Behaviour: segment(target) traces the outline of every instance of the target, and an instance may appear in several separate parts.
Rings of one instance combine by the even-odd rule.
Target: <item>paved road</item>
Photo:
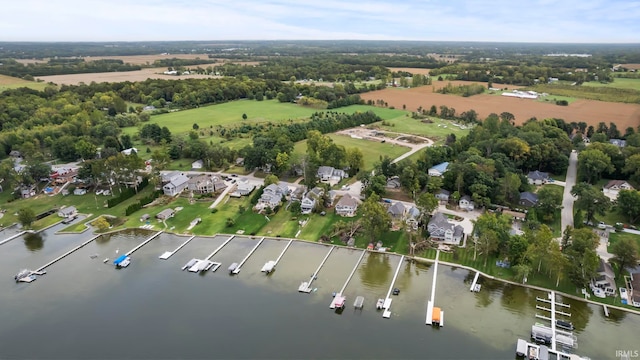
[[[563,208],[561,214],[561,224],[562,232],[568,226],[574,227],[573,216],[573,206],[575,199],[573,195],[571,194],[571,190],[576,183],[577,171],[577,152],[571,152],[569,159],[569,165],[567,171],[564,189],[563,200],[562,204]]]

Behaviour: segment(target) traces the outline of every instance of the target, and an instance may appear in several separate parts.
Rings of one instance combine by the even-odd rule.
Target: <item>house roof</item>
[[[180,175],[182,174],[181,172],[177,171],[173,171],[171,172],[162,174],[162,181],[164,182],[168,182]]]
[[[626,181],[622,180],[610,180],[604,187],[605,189],[609,189],[615,186],[619,187],[625,184],[631,188],[631,189],[635,189]]]
[[[403,215],[406,210],[406,208],[403,203],[399,202],[397,202],[392,205],[392,206],[389,207],[388,212],[392,214],[393,215]]]
[[[408,215],[410,218],[414,218],[414,219],[420,216],[420,210],[414,206],[408,210]]]
[[[524,219],[526,216],[526,214],[522,212],[513,211],[509,210],[503,210],[502,214],[510,216],[516,218],[520,218]]]
[[[440,212],[436,212],[432,217],[429,222],[429,226],[433,225],[439,228],[446,228],[451,226],[447,218],[444,214]]]
[[[610,139],[609,142],[610,143],[619,147],[625,147],[626,145],[626,140],[618,139]]]
[[[322,196],[324,193],[324,189],[323,189],[319,187],[315,187],[308,192],[308,196],[311,196],[309,195],[316,197],[316,198]]]
[[[469,195],[465,195],[460,198],[460,202],[464,201],[471,202],[472,200],[470,196]]]
[[[538,198],[537,194],[530,192],[523,192],[521,193],[520,194],[520,200],[527,200],[534,204],[538,202]]]
[[[201,160],[194,161],[192,164],[192,167],[196,167],[196,165],[198,165],[202,167],[204,164],[203,160],[199,159]]]
[[[357,207],[358,203],[357,199],[353,198],[350,194],[346,194],[340,199],[336,205],[336,207],[348,207],[353,208]]]
[[[449,162],[444,162],[430,168],[429,170],[435,170],[441,173],[444,173],[447,169],[449,165]]]
[[[169,208],[169,209],[162,210],[161,212],[156,215],[156,217],[162,217],[166,218],[171,216],[174,214],[174,210]]]
[[[450,196],[450,191],[443,189],[439,189],[436,193],[436,195],[443,195]]]
[[[610,264],[603,259],[601,257],[600,260],[599,266],[597,270],[598,274],[604,275],[611,278],[615,278],[615,274]]]
[[[186,176],[181,174],[179,175],[170,181],[170,184],[176,187],[188,182],[189,180],[190,179]]]
[[[334,169],[333,167],[327,166],[320,166],[318,169],[317,174],[321,176],[332,176]]]
[[[62,209],[59,212],[63,214],[71,214],[77,211],[77,209],[73,206],[69,206]]]
[[[530,179],[535,180],[546,180],[549,178],[549,174],[546,172],[541,172],[537,170],[536,171],[532,171],[528,173],[527,177]]]

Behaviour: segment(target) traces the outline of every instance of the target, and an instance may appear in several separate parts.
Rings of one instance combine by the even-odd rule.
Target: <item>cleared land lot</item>
[[[8,76],[4,75],[0,75],[0,92],[9,89],[13,89],[22,87],[26,87],[37,90],[43,90],[48,84],[45,82],[39,82],[29,81],[22,79]]]
[[[596,126],[600,122],[615,122],[619,128],[623,129],[630,126],[636,128],[640,123],[640,105],[596,101],[592,100],[577,100],[568,106],[563,106],[527,99],[513,98],[484,94],[468,97],[441,94],[433,92],[432,86],[425,86],[417,88],[408,89],[388,88],[383,90],[360,94],[364,100],[374,100],[382,99],[392,106],[399,108],[406,104],[408,110],[415,110],[421,106],[428,109],[432,105],[439,106],[443,105],[455,108],[457,114],[473,109],[479,114],[480,118],[485,118],[491,113],[511,112],[515,117],[517,123],[521,123],[534,116],[539,119],[550,118],[561,118],[568,122],[578,122],[583,121],[590,125]],[[497,83],[495,87],[502,87]]]
[[[394,72],[401,72],[399,71],[408,72],[414,74],[419,74],[428,75],[430,70],[431,69],[421,68],[415,68],[395,67],[389,67],[388,69]]]
[[[627,89],[640,90],[640,79],[618,78],[614,78],[614,81],[610,83],[590,82],[586,82],[582,84],[582,86],[599,87],[610,87],[614,88]]]
[[[82,83],[88,84],[92,82],[100,83],[105,82],[118,82],[131,81],[129,82],[143,81],[149,79],[163,79],[168,80],[189,79],[216,78],[220,76],[216,76],[194,74],[188,75],[166,75],[162,73],[168,69],[163,67],[160,68],[151,68],[133,71],[117,72],[91,73],[42,76],[36,78],[48,82],[52,82],[57,84],[74,85]],[[204,67],[215,64],[203,64],[199,67]]]

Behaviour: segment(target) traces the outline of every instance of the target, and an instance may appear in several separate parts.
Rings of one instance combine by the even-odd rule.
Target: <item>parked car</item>
[[[601,220],[598,224],[598,228],[601,229],[606,229],[607,227],[607,225],[602,221]]]

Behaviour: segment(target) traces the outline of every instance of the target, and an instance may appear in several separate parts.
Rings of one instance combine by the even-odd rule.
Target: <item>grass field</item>
[[[549,102],[554,104],[557,102],[555,101],[560,101],[564,100],[568,102],[570,104],[578,99],[574,97],[555,95],[553,95],[552,94],[544,97],[538,97],[537,101],[542,102]]]
[[[586,82],[582,84],[582,86],[597,87],[610,87],[624,89],[629,89],[640,90],[640,79],[619,78],[615,78],[613,82],[609,83],[591,82]]]
[[[409,151],[408,147],[394,145],[387,143],[381,143],[369,140],[355,139],[342,135],[330,134],[328,135],[337,145],[341,145],[347,148],[356,147],[363,151],[364,157],[364,170],[368,170],[373,169],[374,162],[379,161],[381,156],[388,156],[393,159]],[[295,143],[294,153],[305,154],[307,149],[306,146],[306,140]]]
[[[632,234],[633,233],[619,232],[611,232],[610,234],[608,247],[608,251],[612,250],[611,249],[611,246],[617,242],[623,239],[630,239],[636,242],[639,252],[638,251],[638,256],[640,256],[640,235]]]
[[[4,75],[0,75],[0,92],[9,89],[13,89],[22,87],[26,87],[37,90],[43,90],[49,85],[45,82],[40,82],[30,81],[18,78],[8,76]]]
[[[420,120],[405,116],[401,116],[385,121],[391,125],[389,126],[383,126],[379,123],[375,123],[382,129],[394,132],[404,133],[425,136],[439,143],[443,142],[449,134],[455,134],[458,138],[465,135],[469,132],[469,129],[462,130],[460,127],[454,126],[454,122],[433,117],[429,117],[434,123],[425,123]]]

